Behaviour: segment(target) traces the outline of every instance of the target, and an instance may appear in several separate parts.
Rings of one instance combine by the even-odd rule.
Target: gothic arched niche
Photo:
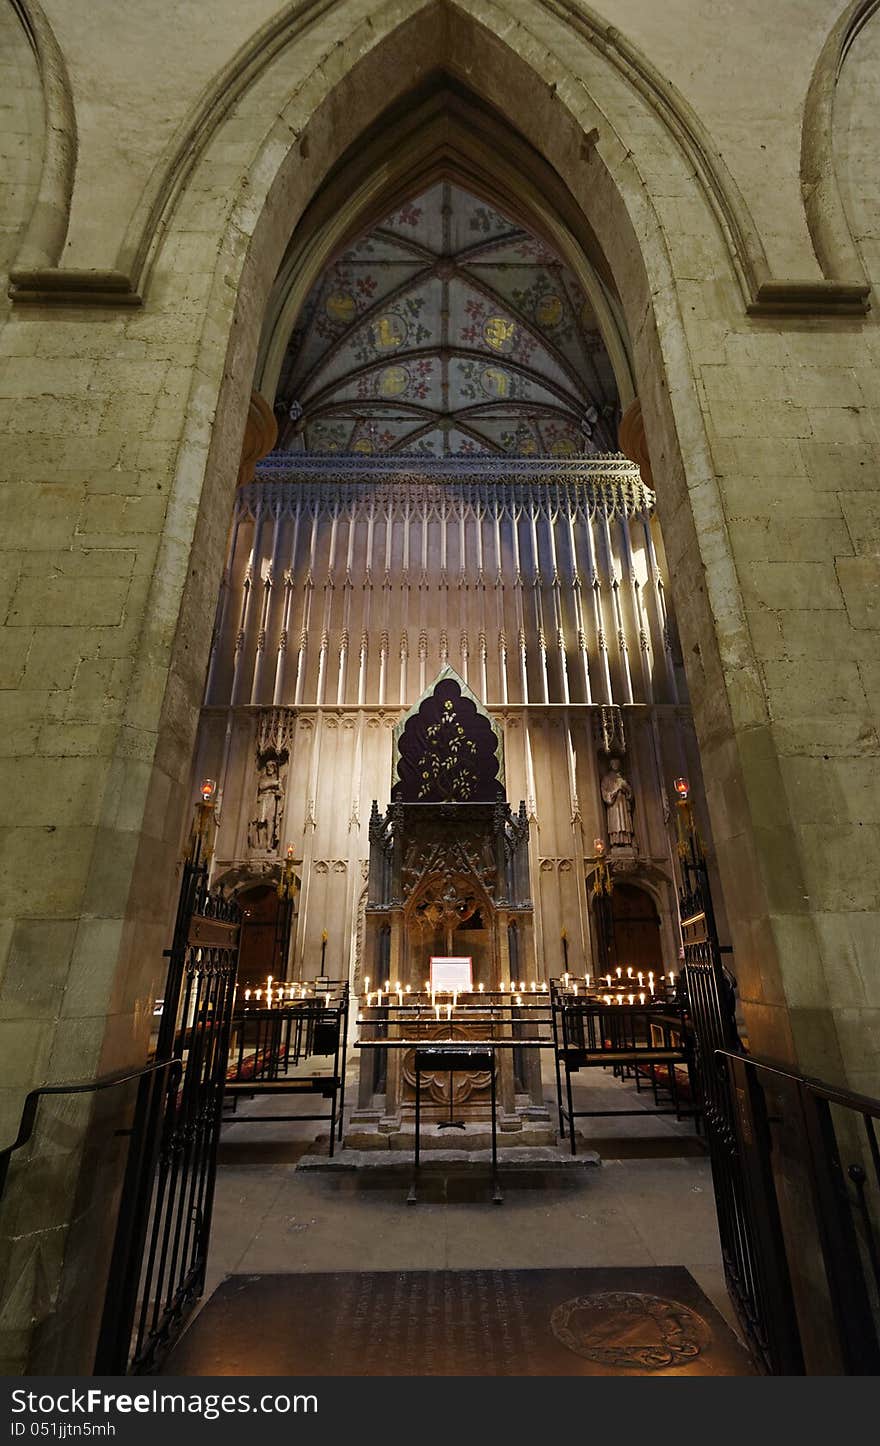
[[[391,794],[393,801],[411,803],[453,803],[496,802],[504,799],[499,740],[491,720],[453,670],[447,669],[407,716],[396,735],[396,779]]]
[[[381,134],[370,135],[342,159],[300,225],[273,287],[257,378],[266,396],[275,394],[282,450],[435,456],[493,454],[572,456],[614,449],[619,411],[632,397],[631,369],[613,281],[601,251],[550,169],[500,119],[440,73],[382,118]],[[393,176],[388,178],[387,133],[395,133]]]
[[[307,297],[286,349],[279,386],[283,446],[308,452],[411,453],[428,456],[493,454],[573,456],[614,449],[619,408],[615,377],[593,305],[575,274],[542,238],[449,175],[414,182],[413,193],[352,242],[322,274]]]

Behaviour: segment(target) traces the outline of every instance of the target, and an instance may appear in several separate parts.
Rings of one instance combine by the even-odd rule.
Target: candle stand
[[[450,1110],[453,1106],[452,1075],[456,1070],[471,1071],[489,1070],[491,1085],[491,1172],[493,1188],[493,1203],[503,1203],[503,1198],[497,1168],[496,1081],[496,1065],[494,1049],[444,1044],[417,1046],[414,1055],[415,1087],[415,1131],[413,1176],[407,1200],[408,1205],[417,1203],[417,1187],[420,1165],[421,1081],[423,1073],[447,1071],[450,1077]],[[441,1122],[440,1129],[451,1122]]]

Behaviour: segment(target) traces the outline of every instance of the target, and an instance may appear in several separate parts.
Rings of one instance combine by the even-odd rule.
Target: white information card
[[[473,991],[472,964],[472,957],[432,956],[430,960],[430,977],[432,989],[436,991],[467,993]]]

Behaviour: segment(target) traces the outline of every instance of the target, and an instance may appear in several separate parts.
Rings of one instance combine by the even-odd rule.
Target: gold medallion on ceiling
[[[551,454],[558,457],[573,455],[575,450],[574,444],[571,438],[567,437],[563,437],[554,442],[551,447]]]
[[[538,325],[543,328],[548,329],[556,328],[563,316],[563,301],[557,294],[551,293],[539,298],[535,310],[535,318]]]
[[[387,397],[394,397],[403,395],[407,390],[409,383],[409,375],[407,369],[399,364],[385,368],[380,374],[378,388],[380,395]]]
[[[347,325],[353,321],[357,313],[357,306],[354,298],[349,292],[342,290],[333,290],[327,298],[325,305],[325,309],[328,315],[332,320]]]
[[[482,370],[481,383],[486,394],[494,398],[508,398],[511,388],[509,375],[502,367],[490,366]]]
[[[390,311],[378,317],[370,325],[370,335],[373,346],[378,350],[382,351],[395,350],[404,344],[407,333],[406,324],[400,316]]]
[[[373,453],[374,449],[372,441],[366,437],[360,437],[353,445],[353,452],[363,455],[369,455]]]
[[[504,352],[510,351],[514,342],[516,329],[515,323],[497,315],[488,318],[484,324],[483,335],[486,344],[495,351]]]

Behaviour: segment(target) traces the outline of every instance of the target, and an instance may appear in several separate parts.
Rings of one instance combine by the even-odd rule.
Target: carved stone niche
[[[275,856],[280,849],[286,790],[287,772],[293,737],[293,716],[287,709],[270,709],[261,713],[258,721],[256,747],[257,779],[254,809],[248,824],[248,850],[251,857]]]
[[[626,751],[626,741],[622,710],[618,704],[602,704],[594,714],[594,734],[598,751],[608,757],[622,758]]]

